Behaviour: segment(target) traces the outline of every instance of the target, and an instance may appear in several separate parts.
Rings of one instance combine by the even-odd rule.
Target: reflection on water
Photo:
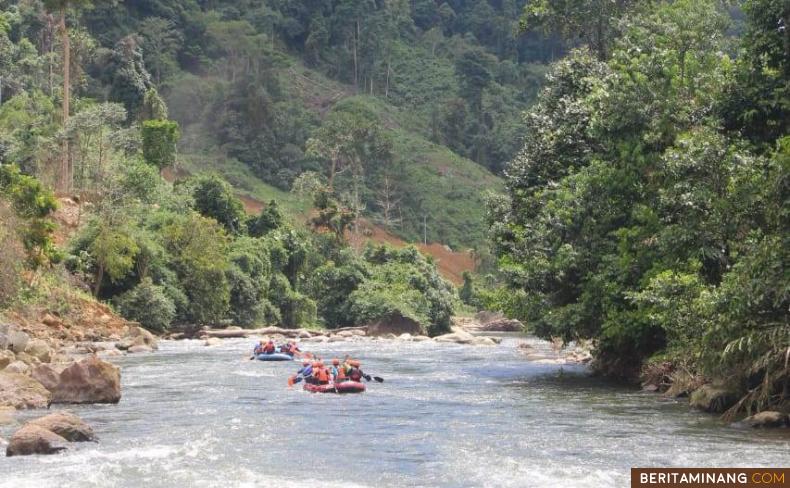
[[[516,339],[508,338],[498,347],[476,347],[447,344],[378,342],[320,344],[318,351],[328,357],[350,353],[362,359],[366,372],[384,377],[387,382],[369,384],[367,394],[346,396],[311,394],[286,387],[286,377],[294,371],[298,363],[267,363],[246,360],[250,341],[233,340],[209,349],[197,341],[165,342],[156,355],[122,357],[124,396],[119,406],[81,406],[73,409],[93,426],[102,442],[77,446],[64,454],[48,457],[0,458],[0,487],[84,486],[119,487],[172,487],[258,486],[272,482],[280,486],[398,486],[627,486],[630,466],[778,466],[790,463],[790,442],[786,434],[735,429],[722,424],[712,416],[690,412],[685,404],[587,377],[583,368],[529,363],[515,352]],[[10,436],[11,427],[0,428],[0,436]],[[41,415],[32,411],[21,418]]]

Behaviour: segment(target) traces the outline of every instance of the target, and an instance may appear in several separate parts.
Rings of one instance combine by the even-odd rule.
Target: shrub
[[[147,120],[143,122],[142,130],[143,148],[143,155],[146,162],[160,169],[174,165],[176,158],[176,146],[179,136],[179,130],[177,122],[169,120]]]
[[[150,278],[145,278],[134,288],[114,298],[114,305],[123,317],[140,323],[143,327],[156,332],[163,332],[167,330],[176,315],[176,308],[173,301],[169,299],[163,287],[155,285]]]

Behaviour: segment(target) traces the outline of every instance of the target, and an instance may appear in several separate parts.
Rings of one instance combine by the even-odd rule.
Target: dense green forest
[[[627,378],[658,369],[678,384],[709,379],[738,395],[737,411],[786,404],[790,395],[790,280],[788,274],[788,165],[790,161],[790,4],[786,0],[470,1],[461,0],[203,1],[0,0],[0,251],[2,258],[0,306],[13,307],[47,299],[48,290],[64,284],[111,303],[121,314],[157,331],[184,324],[356,325],[396,315],[413,319],[434,335],[449,329],[451,315],[461,306],[458,293],[438,275],[435,264],[414,249],[350,248],[345,240],[363,217],[413,242],[423,239],[496,256],[483,277],[468,274],[460,297],[470,307],[505,310],[541,337],[593,341],[598,371]],[[81,225],[76,235],[56,247],[52,214],[58,204],[55,194],[75,200]],[[246,215],[240,195],[268,202],[257,215]]]
[[[788,200],[790,196],[790,34],[786,28],[790,13],[787,1],[749,0],[741,4],[745,25],[737,29],[724,4],[711,0],[678,0],[670,2],[616,2],[591,16],[590,7],[608,2],[570,2],[579,8],[569,12],[571,4],[547,1],[532,2],[522,16],[522,28],[583,31],[583,45],[553,66],[536,105],[527,112],[524,147],[507,168],[507,196],[492,202],[490,217],[492,236],[508,288],[479,294],[481,301],[500,304],[525,320],[541,337],[594,338],[598,369],[609,374],[634,377],[645,362],[676,368],[675,380],[682,374],[703,374],[724,384],[743,399],[734,409],[764,408],[788,402],[790,393],[790,300]]]
[[[518,35],[517,19],[525,1],[304,1],[237,1],[158,0],[73,2],[3,1],[0,6],[5,11],[6,65],[15,65],[4,78],[5,99],[34,88],[58,102],[62,51],[60,6],[67,6],[62,22],[69,28],[71,90],[76,116],[90,100],[117,102],[127,110],[122,126],[141,119],[146,91],[154,88],[168,105],[170,117],[181,125],[180,160],[183,169],[195,173],[208,168],[226,173],[239,190],[261,199],[279,195],[278,190],[289,191],[298,176],[309,171],[332,183],[343,205],[410,240],[424,239],[459,247],[480,247],[485,241],[483,193],[501,187],[495,176],[518,151],[523,133],[522,111],[533,102],[548,61],[562,54],[562,42],[536,34]],[[269,192],[249,182],[250,174],[271,186]],[[29,172],[32,160],[13,156]],[[337,128],[354,127],[338,139]]]

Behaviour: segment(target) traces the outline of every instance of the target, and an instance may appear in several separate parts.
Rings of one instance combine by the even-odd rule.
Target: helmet
[[[360,361],[356,360],[350,360],[349,363],[351,366],[356,367],[358,368],[360,365],[361,364]]]
[[[335,365],[339,365],[340,363],[339,359],[335,358],[332,360],[332,364]]]
[[[273,344],[274,342],[274,341],[270,339],[268,342],[269,344]]]
[[[310,361],[306,360],[304,360],[303,362],[302,360],[302,365],[305,366],[307,366],[311,364]]]
[[[321,368],[325,367],[324,366],[324,363],[321,361],[318,362],[318,367]]]

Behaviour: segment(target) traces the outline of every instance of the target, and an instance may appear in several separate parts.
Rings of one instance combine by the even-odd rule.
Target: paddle
[[[371,377],[371,375],[367,375],[367,374],[363,376],[367,381],[371,381],[371,378],[377,382],[382,383],[384,382],[384,379],[380,377],[376,376]]]

